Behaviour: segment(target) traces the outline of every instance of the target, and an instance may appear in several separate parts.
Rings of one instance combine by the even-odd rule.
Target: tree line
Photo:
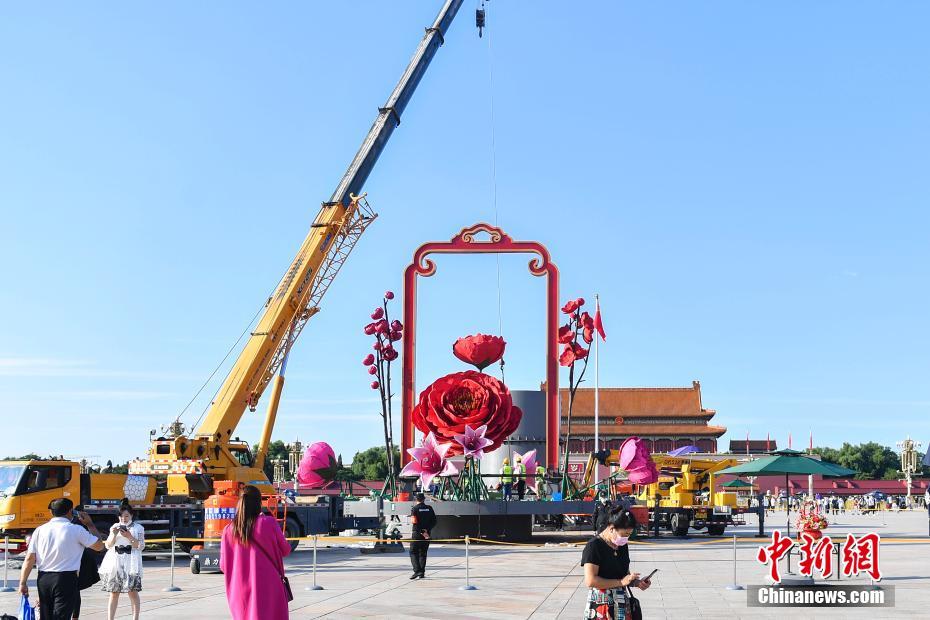
[[[873,479],[896,480],[902,477],[901,470],[900,455],[888,447],[875,442],[869,442],[854,445],[844,442],[842,446],[838,449],[827,447],[814,447],[813,453],[818,454],[823,461],[833,463],[856,471],[855,479]],[[930,468],[925,466],[919,468],[915,475],[930,475]],[[918,463],[922,461],[923,455],[918,455]]]

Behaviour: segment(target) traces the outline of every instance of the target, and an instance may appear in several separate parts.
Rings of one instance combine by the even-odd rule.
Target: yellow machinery
[[[652,519],[659,519],[660,525],[680,536],[687,534],[689,528],[704,529],[711,535],[721,535],[732,521],[732,517],[737,505],[736,493],[730,492],[715,492],[716,473],[741,462],[735,459],[727,458],[718,460],[671,456],[659,454],[651,456],[661,473],[659,481],[642,487],[637,499],[649,507]],[[657,500],[659,510],[655,511]]]
[[[116,505],[125,497],[129,497],[132,503],[153,503],[156,492],[156,484],[154,479],[142,476],[128,476],[124,474],[82,474],[80,464],[72,461],[39,459],[24,461],[0,461],[0,529],[13,536],[18,532],[28,532],[49,520],[49,504],[52,500],[65,497],[72,500],[75,505]]]
[[[716,473],[741,461],[730,458],[718,459],[675,457],[663,454],[652,454],[652,458],[661,474],[657,482],[640,486],[636,501],[649,507],[651,522],[658,518],[661,527],[672,530],[676,535],[685,535],[690,528],[707,530],[710,535],[720,535],[724,532],[726,525],[732,523],[732,515],[742,509],[737,507],[737,494],[733,492],[714,492]],[[585,489],[590,487],[594,469],[598,463],[614,467],[618,466],[619,450],[605,450],[590,454],[581,485]],[[657,496],[659,510],[655,511]]]
[[[264,494],[273,492],[263,468],[281,394],[289,352],[307,321],[319,311],[322,298],[362,234],[376,217],[366,202],[361,189],[396,126],[400,124],[403,112],[464,0],[446,0],[433,25],[427,29],[400,80],[385,103],[329,201],[323,204],[297,254],[273,294],[266,302],[264,313],[212,403],[203,422],[190,436],[178,419],[171,426],[167,436],[153,439],[147,458],[130,463],[130,473],[167,476],[167,492],[170,497],[206,498],[212,494],[214,481],[225,480],[258,486]],[[271,388],[263,430],[254,459],[247,443],[234,438],[234,431],[246,410],[254,411],[269,384]]]

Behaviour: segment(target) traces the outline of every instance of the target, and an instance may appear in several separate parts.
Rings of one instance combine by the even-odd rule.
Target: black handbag
[[[253,540],[254,543],[278,569],[280,578],[285,591],[287,603],[293,601],[294,597],[290,586],[289,581],[284,572],[283,561],[281,566],[279,568],[270,553],[259,544]]]
[[[99,582],[101,578],[98,571],[97,558],[97,553],[90,549],[84,549],[81,559],[78,577],[78,586],[79,590],[83,590]]]
[[[643,620],[642,609],[639,600],[633,596],[631,589],[627,586],[628,601],[630,612],[630,620]]]

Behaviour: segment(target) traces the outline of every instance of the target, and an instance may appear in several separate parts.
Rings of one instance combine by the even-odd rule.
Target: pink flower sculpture
[[[619,451],[618,465],[623,469],[627,470],[630,481],[636,484],[650,484],[658,480],[659,474],[657,467],[651,457],[649,448],[645,442],[638,437],[630,437],[623,442]]]
[[[653,461],[650,461],[648,465],[638,469],[628,471],[628,477],[629,481],[635,484],[651,484],[659,480],[659,472]]]
[[[455,441],[462,447],[464,456],[480,458],[484,453],[484,449],[494,443],[484,436],[487,430],[487,425],[482,425],[473,430],[470,425],[466,425],[464,434],[458,434],[454,435]]]
[[[434,435],[431,431],[423,440],[420,447],[407,450],[413,460],[405,466],[400,473],[401,477],[419,476],[422,488],[426,489],[436,476],[449,476],[458,473],[458,469],[451,461],[446,459],[446,455],[453,443],[438,444]]]
[[[308,447],[300,462],[297,475],[298,486],[306,488],[320,488],[335,479],[338,468],[338,463],[333,449],[327,442],[315,442]]]
[[[526,484],[532,487],[535,483],[535,477],[537,464],[537,452],[535,448],[521,455],[516,453],[515,452],[514,459],[518,456],[520,457],[525,469],[526,479]]]
[[[646,443],[640,437],[630,437],[622,443],[619,452],[618,465],[623,469],[629,470],[641,468],[652,462],[650,456],[650,451]]]

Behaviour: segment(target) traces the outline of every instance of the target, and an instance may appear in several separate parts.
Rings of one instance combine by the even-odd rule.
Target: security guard
[[[437,520],[434,510],[425,503],[425,496],[422,492],[416,494],[417,503],[411,508],[412,537],[415,541],[410,544],[410,558],[413,569],[413,573],[410,579],[425,578],[425,572],[428,549],[430,544],[431,530],[435,527]]]
[[[513,469],[510,464],[509,458],[503,458],[503,465],[500,471],[500,479],[503,492],[503,500],[508,501],[512,498]]]
[[[599,535],[609,524],[610,512],[614,508],[606,491],[602,490],[599,493],[599,501],[596,505],[592,517],[595,535]]]

